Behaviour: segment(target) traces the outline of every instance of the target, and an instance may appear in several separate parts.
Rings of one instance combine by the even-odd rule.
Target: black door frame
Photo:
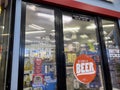
[[[104,83],[106,87],[104,88],[107,90],[112,90],[113,89],[112,84],[110,72],[109,66],[107,53],[106,48],[104,37],[103,30],[102,20],[106,20],[114,22],[115,26],[116,37],[117,37],[118,42],[119,43],[117,43],[119,47],[118,47],[120,50],[120,39],[119,40],[118,38],[120,38],[120,35],[118,21],[117,19],[112,19],[114,18],[111,19],[107,17],[103,17],[97,16],[98,29],[99,31],[98,32],[100,39],[99,37],[100,43],[100,47],[102,51],[101,52],[102,58],[103,58],[102,62],[102,66],[104,70],[103,71],[103,76],[105,77],[103,77],[105,81],[105,83]]]
[[[56,44],[55,42],[56,46],[56,61],[57,69],[56,67],[57,71],[57,90],[66,90],[66,66],[65,61],[64,48],[63,33],[62,12],[67,11],[70,13],[75,11],[76,15],[78,12],[78,14],[82,12],[78,11],[72,10],[65,9],[67,8],[59,9],[59,6],[58,8],[53,6],[54,7],[44,4],[46,5],[42,4],[43,5],[39,4],[37,4],[39,5],[42,7],[49,8],[54,10],[55,20],[55,32]],[[96,24],[98,28],[96,29],[98,41],[100,43],[100,47],[99,47],[101,51],[100,50],[101,54],[101,61],[102,59],[101,64],[103,69],[101,70],[104,72],[103,76],[105,84],[104,82],[104,84],[105,90],[112,90],[112,86],[110,80],[111,82],[110,74],[108,66],[108,62],[106,62],[107,56],[107,55],[103,53],[106,53],[105,47],[105,43],[103,43],[103,39],[102,35],[103,36],[102,32],[103,30],[101,22],[102,16],[100,17],[96,15],[91,14],[83,12],[83,14],[91,16],[97,18],[95,19],[96,23]],[[19,66],[19,71],[18,86],[18,90],[23,90],[23,83],[24,67],[24,57],[25,41],[25,27],[26,5],[27,1],[25,0],[22,1],[26,1],[22,3],[21,23],[21,37],[22,37],[20,41],[21,42],[20,45]],[[36,3],[30,1],[30,3],[36,4]],[[117,19],[113,20],[116,22]],[[118,27],[118,23],[116,23],[117,25]]]
[[[66,90],[66,78],[65,71],[66,73],[65,69],[66,71],[65,66],[65,57],[63,51],[64,51],[63,40],[62,41],[63,37],[63,34],[61,33],[62,29],[61,31],[62,27],[62,22],[61,17],[62,19],[62,13],[59,12],[61,12],[60,9],[56,8],[52,8],[48,6],[40,5],[40,7],[48,8],[54,10],[55,22],[54,21],[55,25],[55,37],[56,43],[55,41],[56,49],[56,62],[57,78],[57,90]],[[26,17],[26,3],[28,2],[22,2],[22,6],[21,21],[21,36],[22,38],[20,40],[20,51],[19,60],[20,58],[19,63],[19,72],[18,76],[19,74],[18,78],[19,76],[18,81],[18,90],[23,90],[23,83],[24,67],[24,58],[25,42],[25,23],[26,19],[25,21]],[[63,84],[62,85],[61,87],[61,82],[62,83],[65,83]],[[63,78],[65,79],[62,79]]]

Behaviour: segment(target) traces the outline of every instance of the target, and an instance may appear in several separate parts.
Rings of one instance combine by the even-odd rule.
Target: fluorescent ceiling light
[[[5,27],[4,26],[0,26],[0,28],[4,29]]]
[[[41,39],[41,37],[34,37],[37,39]]]
[[[112,43],[114,41],[108,41],[108,43]]]
[[[24,34],[30,34],[41,33],[45,33],[47,31],[30,31],[32,32],[27,32]]]
[[[71,39],[77,39],[77,35],[74,33],[73,32]]]
[[[30,40],[25,40],[25,42],[33,42]]]
[[[99,43],[94,43],[94,45],[99,45]]]
[[[66,41],[70,41],[72,39],[64,37],[65,42]]]
[[[44,28],[39,26],[35,24],[27,25],[30,26],[28,27],[39,30],[44,29]]]
[[[50,42],[54,43],[56,41],[54,40],[50,40]]]
[[[67,46],[67,44],[64,44],[64,46]]]
[[[91,25],[86,27],[86,29],[96,29],[96,25],[95,24],[91,24]],[[109,24],[107,25],[103,25],[103,28],[110,27],[116,26],[113,24]]]
[[[84,39],[89,37],[85,34],[79,36]]]
[[[38,16],[50,19],[50,20],[54,20],[54,15],[43,13],[37,13],[37,17]]]
[[[94,42],[96,40],[92,39],[89,39],[88,42]]]
[[[71,43],[79,44],[79,42],[73,42]]]
[[[54,15],[43,13],[37,13],[37,17],[38,16],[42,17],[47,18],[52,21],[54,21]],[[72,17],[64,15],[63,16],[63,23],[66,23],[72,21]]]
[[[105,40],[109,40],[111,38],[109,37],[105,37]]]
[[[72,27],[70,28],[64,28],[64,31],[66,32],[70,31],[68,32],[78,32],[80,28],[81,27]]]
[[[64,15],[63,16],[63,23],[66,23],[72,21],[72,17]]]
[[[84,44],[79,45],[82,47],[87,46]]]
[[[107,42],[109,41],[105,41],[105,44],[109,43]]]
[[[55,32],[55,30],[50,30],[53,32]]]
[[[34,5],[27,5],[27,8],[34,11],[36,10],[36,6]]]
[[[3,36],[9,36],[9,34],[0,34]]]
[[[54,16],[49,14],[43,13],[37,13],[38,16],[48,18],[54,18]]]
[[[104,33],[102,34],[107,35],[107,32],[105,31],[102,32]]]
[[[88,26],[87,25],[86,29],[96,29],[96,25],[94,24],[92,24]]]
[[[103,25],[104,29],[106,27],[114,27],[116,25],[112,24],[107,24],[109,25]]]

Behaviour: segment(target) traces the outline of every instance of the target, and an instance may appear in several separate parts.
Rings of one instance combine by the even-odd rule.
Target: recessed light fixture
[[[72,21],[72,17],[70,16],[63,15],[63,23],[66,23]]]
[[[43,13],[39,13],[41,12],[37,13],[37,17],[38,16],[42,17],[47,18],[52,21],[54,21],[54,15]],[[63,23],[66,23],[72,21],[72,17],[64,15],[63,16]]]
[[[55,32],[55,30],[50,30],[53,32]]]
[[[92,39],[89,39],[88,42],[94,42],[96,40]]]
[[[94,42],[94,45],[98,45],[100,44],[96,42],[95,44]]]
[[[92,24],[88,26],[87,25],[86,29],[96,29],[96,25],[94,24]]]
[[[9,36],[9,34],[1,34],[1,36]]]
[[[38,12],[40,13],[37,13],[38,16],[48,18],[54,18],[54,16],[50,14],[42,13]]]
[[[28,27],[38,30],[44,29],[44,28],[35,24],[32,24],[27,26],[30,26]]]
[[[24,34],[30,34],[41,33],[45,33],[47,31],[30,31],[32,32],[27,32]]]
[[[64,31],[67,32],[78,32],[80,28],[81,27],[70,27],[72,28],[68,27],[70,28],[64,28]]]
[[[75,41],[77,42],[73,42],[71,43],[78,44],[79,44],[79,42]]]
[[[50,42],[54,43],[56,41],[54,40],[50,40]]]
[[[67,44],[64,44],[64,46],[67,46]]]
[[[33,42],[30,40],[26,40],[24,41],[28,43],[29,42]]]
[[[82,47],[87,46],[84,44],[79,45]]]
[[[71,39],[72,38],[68,38],[64,37],[65,42],[66,41],[70,41]]]
[[[109,40],[111,41],[108,41],[108,43],[112,43],[114,41]]]
[[[109,25],[103,25],[104,29],[106,27],[114,27],[116,25],[112,24],[107,24]]]
[[[0,26],[0,28],[4,29],[5,27],[4,26]]]
[[[109,40],[111,38],[109,37],[105,37],[105,40]]]
[[[104,33],[102,34],[107,35],[107,32],[105,31],[102,32]]]
[[[84,39],[89,37],[85,34],[79,36]]]
[[[41,37],[34,37],[37,39],[41,39]]]

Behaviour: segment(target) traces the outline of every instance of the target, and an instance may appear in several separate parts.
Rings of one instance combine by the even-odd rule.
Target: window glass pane
[[[9,35],[10,37],[9,32],[10,32],[9,29],[10,31],[9,24],[10,17],[8,17],[10,13],[7,12],[9,11],[10,12],[9,8],[10,10],[10,5],[8,6],[7,0],[0,0],[0,90],[5,90],[3,89],[7,86],[5,86],[6,82],[5,80],[6,80],[7,69],[8,57],[8,53],[9,47],[8,49],[9,45]]]
[[[102,24],[103,28],[104,39],[106,47],[107,54],[109,67],[110,71],[111,78],[113,90],[119,90],[120,88],[120,50],[119,48],[117,35],[115,22],[107,20],[102,20]]]
[[[56,90],[56,68],[55,51],[55,40],[54,17],[54,10],[48,9],[35,5],[31,4],[27,4],[26,10],[26,14],[25,37],[25,49],[24,66],[24,90]]]
[[[99,43],[97,39],[96,32],[96,26],[94,18],[88,16],[82,15],[73,15],[65,13],[64,13],[63,17],[63,21],[64,39],[64,50],[66,58],[66,70],[67,78],[66,76],[67,84],[67,90],[104,90],[103,83],[101,67],[101,60],[100,56]],[[87,66],[86,61],[85,63],[84,59],[77,64],[79,64],[78,73],[80,70],[79,76],[82,77],[83,81],[81,79],[81,81],[75,78],[78,76],[75,76],[75,71],[73,71],[73,65],[75,62],[76,58],[82,55],[88,55],[86,56],[92,58],[96,65],[96,71],[95,69],[96,74],[92,81],[88,83],[84,83],[89,79],[89,77],[91,78],[92,73],[90,73],[90,66]],[[84,77],[88,76],[87,77],[87,78]]]

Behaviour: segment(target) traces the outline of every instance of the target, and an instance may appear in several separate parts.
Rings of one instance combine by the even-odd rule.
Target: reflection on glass
[[[10,30],[9,32],[10,29],[8,25],[9,25],[9,23],[10,17],[6,17],[9,16],[10,12],[8,12],[8,11],[10,7],[10,4],[8,7],[7,1],[9,0],[0,0],[0,90],[4,90],[6,83],[7,68],[8,58],[8,53],[9,47],[8,49],[9,43],[9,34]],[[6,15],[7,14],[9,15]]]
[[[44,8],[36,6],[37,5],[27,4],[26,11],[26,21],[25,38],[25,49],[24,66],[24,90],[56,90],[56,68],[55,51],[55,32],[53,31],[54,29],[54,11],[49,9]]]
[[[113,90],[119,90],[120,88],[120,52],[118,43],[118,39],[117,36],[115,23],[113,21],[103,20],[102,19],[103,32],[104,36],[104,40],[106,47],[107,54],[109,67],[110,71],[111,78]]]
[[[94,19],[90,17],[86,16],[76,15],[78,16],[73,16],[66,14],[63,15],[63,21],[64,39],[64,47],[66,59],[66,67],[67,79],[66,77],[67,83],[67,90],[104,90],[102,77],[101,66],[101,62],[99,48],[99,44],[97,40],[96,33],[96,27]],[[92,58],[95,62],[97,67],[96,74],[97,72],[96,76],[92,82],[88,84],[84,84],[78,81],[75,77],[73,73],[73,64],[76,58],[82,54],[85,54]],[[64,17],[71,18],[69,21],[65,18]],[[82,68],[85,69],[85,67]]]

